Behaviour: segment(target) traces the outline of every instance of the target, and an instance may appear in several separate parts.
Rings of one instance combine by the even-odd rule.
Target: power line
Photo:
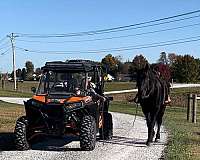
[[[0,43],[4,42],[3,41],[7,39],[7,37],[2,37],[4,38],[0,39]]]
[[[177,44],[181,44],[186,43],[198,41],[200,40],[200,36],[197,36],[193,37],[183,38],[179,39],[166,41],[158,42],[147,44],[131,46],[122,47],[112,48],[102,49],[98,50],[94,50],[76,51],[49,51],[31,50],[19,47],[16,47],[16,48],[27,52],[40,53],[57,54],[75,54],[88,53],[92,54],[97,53],[120,51],[134,50],[138,49],[153,48],[157,47],[173,45]]]
[[[2,48],[0,48],[0,50],[2,50],[6,48],[10,48],[10,46],[8,45]]]
[[[9,50],[10,52],[11,47],[9,48],[5,51],[1,53],[0,54],[1,55],[5,55],[5,52],[6,54]]]
[[[59,41],[61,42],[55,41],[40,41],[24,40],[18,39],[18,41],[26,42],[37,43],[50,43],[54,44],[65,43],[70,43],[85,42],[99,41],[106,40],[116,39],[123,38],[132,37],[144,35],[163,32],[174,30],[186,28],[195,26],[199,26],[200,24],[200,23],[196,23],[196,24],[187,25],[176,27],[159,30],[156,30],[152,31],[139,33],[135,34],[124,35],[120,36],[107,37],[103,38],[87,39],[83,40],[79,40],[65,41]]]
[[[175,18],[184,16],[193,14],[198,13],[200,12],[200,10],[195,10],[197,11],[189,12],[173,16],[162,18],[154,20],[139,23],[123,26],[122,26],[111,28],[99,30],[90,31],[82,32],[78,32],[63,34],[31,34],[15,33],[16,34],[20,37],[42,38],[59,37],[64,37],[81,36],[87,35],[102,34],[114,32],[117,32],[127,30],[139,28],[142,28],[141,27],[135,27],[137,26],[146,25],[146,26],[142,26],[143,29],[143,27],[147,27],[146,24],[158,22],[170,19],[174,19]],[[151,26],[163,24],[165,24],[165,22],[162,23],[149,25],[148,25],[148,27]],[[191,17],[187,17],[190,18],[194,18],[195,16]],[[184,20],[187,19],[186,17]],[[173,20],[176,21],[178,20]],[[136,28],[131,28],[134,27]]]

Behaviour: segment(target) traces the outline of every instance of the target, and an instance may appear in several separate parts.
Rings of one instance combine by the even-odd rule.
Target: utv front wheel
[[[30,149],[30,146],[27,139],[27,131],[28,121],[24,115],[23,117],[21,117],[17,120],[14,133],[15,135],[15,141],[16,149],[19,150],[26,150]]]
[[[81,123],[80,130],[80,145],[81,149],[87,151],[85,150],[89,151],[93,150],[95,148],[96,138],[96,123],[94,117],[90,116],[84,116]]]
[[[112,139],[113,133],[113,126],[112,115],[110,113],[104,112],[103,119],[103,128],[100,128],[99,132],[100,134],[100,139],[104,139],[107,140]]]

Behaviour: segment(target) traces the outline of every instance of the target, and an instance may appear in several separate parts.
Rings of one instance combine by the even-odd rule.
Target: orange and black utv
[[[113,98],[105,96],[103,91],[104,85],[101,66],[94,62],[86,60],[70,60],[65,62],[47,62],[43,68],[42,66],[43,73],[41,77],[39,85],[37,89],[33,87],[32,90],[34,94],[32,98],[25,102],[25,107],[26,115],[17,120],[15,128],[15,142],[17,150],[26,150],[31,148],[32,140],[41,135],[58,136],[77,135],[80,140],[80,148],[83,150],[93,150],[95,147],[97,133],[101,139],[112,139],[113,131],[112,115],[108,112],[109,102]],[[89,85],[90,82],[94,85]]]

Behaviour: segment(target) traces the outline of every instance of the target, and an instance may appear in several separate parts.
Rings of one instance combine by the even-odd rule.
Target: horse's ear
[[[146,63],[145,68],[144,67],[145,71],[147,71],[151,68],[150,67],[149,63]]]

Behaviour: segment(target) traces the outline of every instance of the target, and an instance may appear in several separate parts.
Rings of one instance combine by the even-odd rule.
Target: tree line
[[[19,67],[16,71],[16,75],[17,79],[22,80],[28,80],[26,81],[35,80],[39,80],[40,76],[42,72],[41,68],[36,68],[35,70],[33,62],[29,61],[26,61],[25,66],[25,67],[21,69]],[[13,80],[14,75],[13,71],[10,76]]]
[[[174,53],[167,54],[166,52],[161,52],[159,57],[156,63],[151,64],[152,67],[157,67],[161,75],[161,77],[169,81],[173,80],[174,81],[181,83],[190,83],[199,82],[200,80],[200,60],[199,58],[195,58],[192,56],[188,54],[183,55],[179,55]],[[119,56],[113,56],[109,54],[102,59],[101,63],[105,73],[108,73],[112,75],[117,78],[120,74],[125,74],[129,75],[130,79],[131,80],[135,80],[136,76],[136,71],[142,68],[147,64],[145,63],[149,63],[145,57],[141,54],[134,57],[132,61],[122,62],[122,58]]]
[[[156,63],[151,64],[153,68],[154,67],[157,67],[160,72],[162,78],[167,79],[165,80],[171,81],[172,79],[177,82],[183,83],[199,82],[200,80],[200,60],[199,58],[195,58],[192,56],[188,54],[182,55],[180,55],[173,53],[168,54],[164,52],[161,52],[159,57]],[[102,59],[100,63],[103,69],[104,75],[109,74],[113,76],[116,80],[121,80],[125,77],[128,77],[128,80],[132,81],[135,80],[136,76],[136,71],[142,68],[147,64],[145,63],[149,63],[145,57],[141,54],[140,55],[136,55],[131,61],[129,60],[125,62],[122,61],[122,57],[120,56],[114,56],[111,54],[109,54],[102,58]],[[37,80],[39,79],[42,72],[43,71],[39,68],[34,68],[34,64],[30,61],[27,61],[24,68],[20,69],[20,68],[16,70],[16,75],[18,79],[27,80]],[[13,77],[13,71],[10,76]]]

